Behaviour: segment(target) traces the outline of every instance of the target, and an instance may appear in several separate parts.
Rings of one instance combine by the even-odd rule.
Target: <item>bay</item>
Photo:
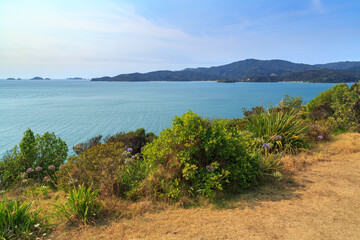
[[[24,132],[28,127],[35,133],[53,132],[68,144],[70,150],[74,144],[85,141],[100,134],[106,136],[122,131],[126,132],[140,128],[159,134],[162,129],[171,127],[173,118],[191,110],[206,118],[237,118],[243,116],[242,107],[249,109],[254,106],[261,105],[268,107],[276,105],[286,93],[292,96],[302,96],[305,102],[309,101],[322,91],[330,88],[335,84],[293,83],[231,83],[197,82],[93,82],[86,80],[67,80],[33,81],[28,80],[14,81],[0,80],[0,156],[20,142]]]

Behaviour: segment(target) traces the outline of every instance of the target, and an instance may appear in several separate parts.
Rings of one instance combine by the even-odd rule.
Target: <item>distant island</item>
[[[31,78],[30,80],[45,80],[41,77],[33,77],[35,78]]]
[[[38,77],[39,76],[29,79],[31,80],[52,80],[50,78],[46,78]]]
[[[67,78],[67,80],[82,80],[85,78],[77,77],[73,77],[71,78]]]
[[[91,81],[111,81],[130,82],[153,81],[216,81],[222,83],[247,82],[300,82],[325,83],[356,82],[360,80],[360,61],[354,61],[338,62],[323,64],[316,64],[312,65],[308,64],[294,63],[283,60],[266,60],[248,59],[225,65],[207,68],[202,67],[198,68],[189,68],[179,71],[169,71],[165,70],[146,73],[140,73],[122,74],[112,77],[93,78]]]

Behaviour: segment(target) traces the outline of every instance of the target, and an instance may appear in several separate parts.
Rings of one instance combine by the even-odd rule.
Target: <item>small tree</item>
[[[25,133],[19,145],[20,147],[17,146],[0,160],[0,187],[8,187],[17,182],[21,173],[26,171],[29,174],[28,177],[32,177],[31,173],[35,170],[39,172],[36,175],[38,179],[42,179],[46,175],[50,174],[53,175],[55,169],[59,167],[66,159],[68,150],[66,143],[59,138],[56,138],[55,133],[46,133],[43,135],[35,135],[29,128]],[[46,172],[45,170],[51,170]]]
[[[18,159],[20,165],[25,169],[32,167],[32,166],[35,161],[37,157],[36,141],[35,138],[34,134],[31,129],[29,129],[24,132],[24,135],[19,145],[20,149],[20,159]]]
[[[286,94],[279,103],[279,107],[284,108],[294,109],[298,109],[300,110],[303,103],[303,100],[301,96],[296,97]]]
[[[55,136],[55,134],[47,132],[42,135],[36,134],[36,143],[37,157],[33,165],[36,166],[40,166],[47,169],[49,166],[53,165],[57,168],[66,160],[67,156],[68,148],[65,142]]]

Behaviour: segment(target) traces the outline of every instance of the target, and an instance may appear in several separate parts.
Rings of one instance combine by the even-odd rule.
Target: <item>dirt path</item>
[[[360,239],[360,134],[347,134],[335,138],[332,142],[320,146],[318,152],[311,156],[296,156],[297,164],[310,165],[293,177],[294,183],[281,186],[273,184],[253,193],[246,194],[229,202],[222,208],[169,209],[159,213],[146,214],[142,217],[130,220],[125,220],[102,227],[90,227],[83,229],[76,233],[68,233],[58,238],[79,239]]]

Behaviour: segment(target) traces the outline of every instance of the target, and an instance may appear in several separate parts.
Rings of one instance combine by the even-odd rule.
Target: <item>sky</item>
[[[89,78],[115,75],[136,72],[146,72],[158,70],[179,70],[190,67],[206,67],[222,65],[250,58],[266,60],[273,59],[281,59],[299,63],[315,64],[342,61],[360,61],[360,0],[294,0],[290,1],[276,0],[88,0],[0,0],[0,79],[11,77],[22,78],[31,78],[35,76],[55,78],[80,77]]]

